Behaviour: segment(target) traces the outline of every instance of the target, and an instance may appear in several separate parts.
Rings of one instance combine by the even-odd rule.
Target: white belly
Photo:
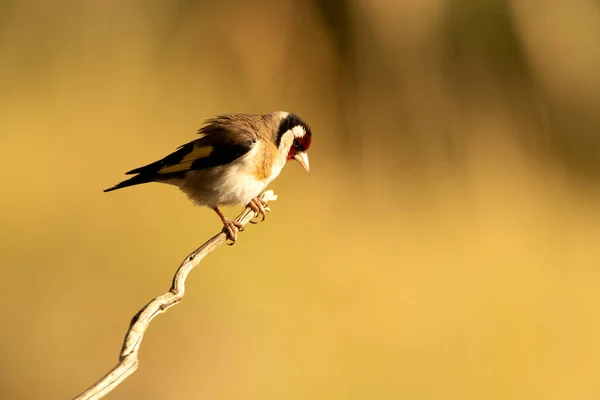
[[[225,166],[220,166],[207,169],[187,172],[186,179],[174,182],[191,200],[200,205],[204,205],[212,208],[222,206],[246,205],[249,201],[263,192],[270,182],[278,176],[286,161],[283,160],[276,162],[269,178],[262,180],[257,179],[254,174],[255,167],[251,161],[255,155],[254,152],[258,150],[257,146],[241,158]]]

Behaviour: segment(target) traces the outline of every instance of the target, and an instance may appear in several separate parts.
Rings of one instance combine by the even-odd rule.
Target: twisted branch
[[[120,355],[119,363],[102,378],[78,396],[74,400],[100,399],[119,385],[137,369],[139,363],[138,354],[143,337],[151,321],[158,315],[182,301],[185,293],[185,282],[189,273],[201,262],[203,258],[227,240],[226,234],[221,232],[210,239],[186,257],[177,270],[174,276],[171,288],[168,292],[155,298],[143,307],[132,319],[124,340]],[[251,208],[247,207],[237,218],[244,226],[254,217],[255,213]],[[271,189],[260,196],[265,202],[274,201],[277,197]]]

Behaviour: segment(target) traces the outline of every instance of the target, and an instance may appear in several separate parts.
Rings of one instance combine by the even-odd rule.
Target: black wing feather
[[[193,141],[179,147],[176,151],[172,153],[160,160],[138,168],[132,170],[125,173],[126,175],[145,173],[155,173],[162,168],[169,166],[175,165],[181,161],[185,156],[192,152],[193,149],[196,142],[196,140]]]
[[[237,124],[226,124],[227,120],[209,120],[209,124],[199,130],[202,137],[181,146],[174,152],[160,160],[127,172],[125,173],[137,175],[103,191],[107,192],[125,187],[154,181],[167,179],[171,177],[180,176],[188,170],[200,170],[227,164],[239,158],[251,150],[258,138],[256,134],[248,127]],[[176,172],[160,173],[161,170],[169,171],[169,167],[175,167],[184,161],[186,157],[199,149],[206,149],[208,153],[190,161],[188,158],[184,167]]]

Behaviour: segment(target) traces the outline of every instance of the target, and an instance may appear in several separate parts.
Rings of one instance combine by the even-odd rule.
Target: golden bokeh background
[[[466,0],[354,1],[302,0],[220,1],[4,1],[0,2],[0,89],[1,229],[0,399],[62,399],[74,397],[115,365],[125,330],[136,310],[167,289],[179,261],[221,227],[213,212],[193,206],[172,186],[150,184],[107,194],[101,191],[124,178],[125,171],[154,160],[190,140],[204,119],[222,113],[292,110],[312,124],[311,177],[294,162],[271,187],[280,195],[265,223],[247,228],[236,246],[218,248],[190,275],[185,301],[152,322],[141,349],[139,370],[108,397],[114,399],[588,399],[600,397],[600,45],[600,3],[590,0]]]

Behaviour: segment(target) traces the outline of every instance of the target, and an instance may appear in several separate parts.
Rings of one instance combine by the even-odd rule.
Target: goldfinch
[[[189,197],[195,204],[209,207],[217,213],[232,244],[237,240],[237,233],[244,228],[238,221],[227,218],[218,207],[225,206],[247,205],[265,220],[265,205],[258,197],[263,191],[279,174],[288,161],[295,160],[310,174],[307,152],[311,144],[312,136],[310,127],[299,117],[292,113],[280,111],[263,115],[242,114],[222,115],[206,121],[203,127],[198,130],[198,138],[179,147],[176,151],[157,161],[127,172],[136,175],[105,190],[107,192],[126,187],[151,182],[157,182],[175,185]]]

